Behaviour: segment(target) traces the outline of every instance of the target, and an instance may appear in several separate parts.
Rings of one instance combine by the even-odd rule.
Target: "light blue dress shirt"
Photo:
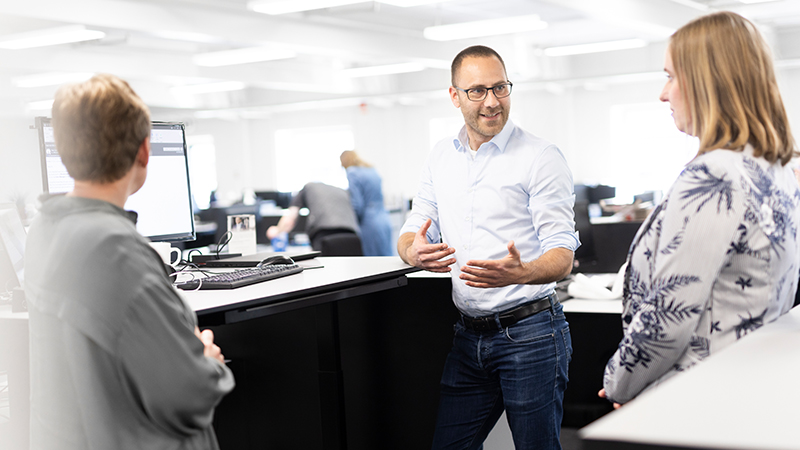
[[[523,261],[534,261],[550,249],[562,247],[573,251],[580,245],[574,227],[574,204],[573,179],[564,157],[556,146],[517,127],[509,120],[503,130],[479,148],[474,160],[469,150],[465,126],[456,137],[443,140],[434,147],[423,170],[420,186],[410,214],[400,233],[416,233],[428,218],[433,220],[426,237],[431,244],[443,241],[455,249],[456,264],[452,265],[453,299],[458,309],[466,315],[474,317],[483,316],[502,311],[550,293],[555,283],[540,285],[513,285],[500,288],[472,288],[459,279],[460,269],[469,260],[501,259],[508,254],[507,243],[513,239]]]

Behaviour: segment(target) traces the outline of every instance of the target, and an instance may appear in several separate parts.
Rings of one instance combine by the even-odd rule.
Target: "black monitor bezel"
[[[184,166],[186,174],[189,213],[192,218],[191,223],[191,231],[187,233],[177,233],[161,235],[145,236],[152,241],[179,242],[183,242],[196,240],[196,229],[194,219],[194,213],[192,205],[192,198],[189,167],[188,156],[188,147],[186,139],[185,127],[185,123],[181,122],[153,121],[151,124],[151,131],[154,126],[164,126],[169,127],[180,126],[181,132],[183,136],[183,146]],[[46,149],[44,138],[43,127],[46,125],[52,126],[51,118],[45,117],[35,117],[35,123],[38,133],[40,152],[40,164],[42,173],[43,193],[50,194],[47,172]]]
[[[185,130],[185,123],[181,122],[175,122],[153,121],[151,124],[151,131],[154,126],[179,126],[182,134],[184,165],[186,176],[188,200],[188,212],[191,218],[191,232],[187,234],[172,234],[166,235],[146,236],[152,241],[181,242],[192,241],[196,240],[196,229],[194,221],[194,212],[193,207],[188,156],[188,148]]]
[[[35,124],[38,134],[40,153],[40,166],[44,193],[50,193],[47,172],[46,149],[43,132],[44,125],[48,125],[52,126],[50,117],[35,117]]]

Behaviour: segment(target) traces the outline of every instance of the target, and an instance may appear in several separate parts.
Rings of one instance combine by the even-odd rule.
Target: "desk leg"
[[[316,306],[317,352],[318,350],[322,440],[324,450],[342,450],[347,449],[343,382],[340,350],[338,308],[336,302],[329,302]]]

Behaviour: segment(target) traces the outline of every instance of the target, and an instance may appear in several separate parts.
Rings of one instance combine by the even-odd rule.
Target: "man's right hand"
[[[450,266],[456,262],[455,258],[442,259],[453,254],[455,250],[444,243],[434,244],[429,244],[427,240],[426,234],[432,222],[429,218],[416,233],[406,233],[401,236],[398,245],[398,252],[402,259],[409,264],[433,272],[451,272]]]

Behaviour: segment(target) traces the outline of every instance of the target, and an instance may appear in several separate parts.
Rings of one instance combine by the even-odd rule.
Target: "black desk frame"
[[[408,281],[404,274],[420,270],[410,266],[405,269],[397,270],[382,274],[284,294],[251,300],[212,309],[197,311],[198,320],[201,326],[209,326],[235,323],[308,307],[315,307],[319,369],[320,400],[323,450],[342,450],[347,449],[344,394],[339,333],[339,325],[337,301],[353,297],[406,286]]]

